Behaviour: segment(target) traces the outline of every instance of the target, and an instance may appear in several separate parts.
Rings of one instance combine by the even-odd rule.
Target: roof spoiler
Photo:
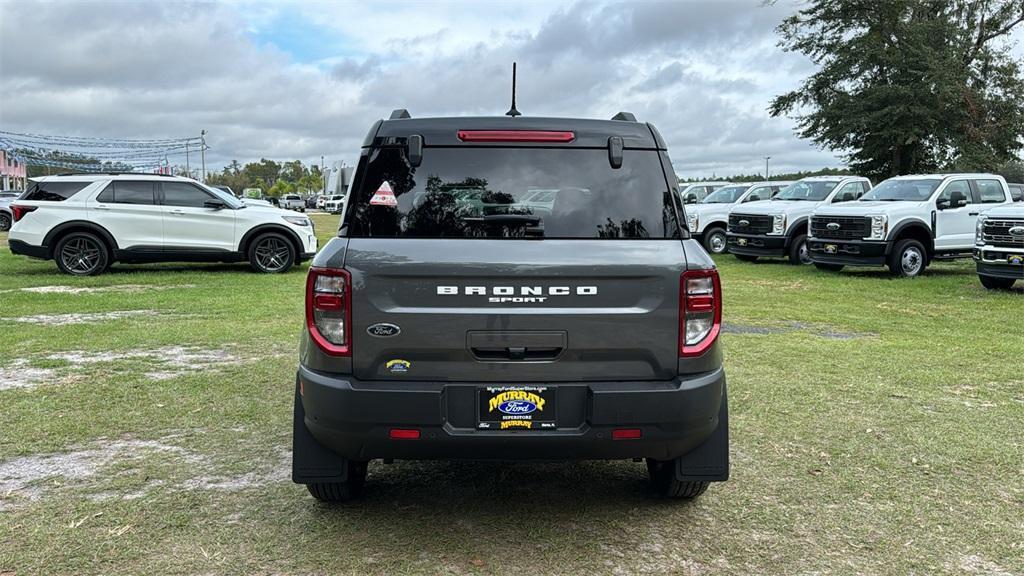
[[[407,109],[394,109],[390,115],[389,120],[406,119],[410,119],[411,116]]]
[[[623,111],[620,111],[614,116],[610,119],[616,121],[620,121],[637,122],[636,116],[632,113]]]

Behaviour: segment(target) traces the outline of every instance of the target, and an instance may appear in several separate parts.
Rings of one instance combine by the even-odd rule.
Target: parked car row
[[[711,254],[732,253],[740,260],[753,261],[763,257],[782,257],[794,264],[812,264],[820,269],[837,272],[848,266],[886,266],[895,277],[916,277],[934,261],[974,256],[982,283],[989,288],[1008,288],[1017,279],[1024,279],[1024,205],[1013,191],[1021,185],[1007,184],[1001,176],[991,174],[961,173],[897,176],[872,187],[870,180],[859,176],[824,176],[804,178],[775,193],[774,187],[784,183],[726,184],[687,210],[688,226]]]

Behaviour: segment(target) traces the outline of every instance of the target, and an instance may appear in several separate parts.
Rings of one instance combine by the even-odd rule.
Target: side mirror
[[[225,208],[226,204],[220,200],[212,199],[204,201],[204,207],[210,209],[219,210]]]
[[[959,191],[953,191],[950,196],[950,203],[951,207],[959,208],[967,205],[967,200],[965,194]]]
[[[688,194],[685,198],[684,200],[685,204],[696,204],[698,201],[696,195],[692,194]]]

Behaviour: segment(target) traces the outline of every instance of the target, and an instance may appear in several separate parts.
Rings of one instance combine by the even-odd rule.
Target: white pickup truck
[[[696,204],[690,204],[685,207],[688,229],[694,237],[699,239],[707,251],[712,254],[721,254],[726,252],[726,232],[728,221],[728,215],[731,209],[745,203],[770,199],[792,183],[788,181],[765,181],[759,182],[727,185],[716,190]]]
[[[301,196],[292,194],[294,195],[286,195],[281,197],[279,201],[280,203],[280,208],[305,212],[305,202]]]

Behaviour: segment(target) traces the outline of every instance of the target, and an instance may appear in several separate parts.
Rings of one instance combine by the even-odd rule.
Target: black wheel
[[[836,272],[840,272],[845,266],[840,264],[835,264],[821,263],[815,262],[814,265],[817,269],[825,271]]]
[[[804,234],[799,234],[792,239],[789,251],[789,263],[796,265],[807,265],[812,264],[809,249],[807,242],[807,236]]]
[[[918,276],[925,268],[927,264],[927,253],[925,248],[918,240],[904,239],[897,242],[889,256],[887,264],[890,271],[894,276],[911,278]]]
[[[734,254],[737,259],[741,261],[748,262],[753,262],[757,260],[759,256],[746,255],[738,254]]]
[[[55,246],[53,256],[60,271],[69,274],[79,276],[90,276],[99,274],[106,270],[110,262],[110,256],[108,248],[100,238],[93,234],[85,232],[73,232],[60,238]]]
[[[249,246],[248,255],[251,266],[256,272],[265,273],[284,273],[294,264],[296,257],[295,248],[290,241],[281,234],[273,233],[267,233],[257,237]]]
[[[5,212],[0,212],[0,232],[4,232],[9,231],[12,225],[12,219],[10,215]]]
[[[646,461],[650,478],[655,491],[660,495],[668,498],[681,499],[693,499],[704,493],[709,486],[709,482],[689,481],[678,481],[675,476],[675,460],[661,461],[648,458]]]
[[[1015,282],[1015,279],[1009,278],[1002,278],[982,275],[978,275],[981,284],[987,289],[992,290],[1007,290],[1011,288]]]
[[[316,499],[323,502],[336,503],[347,502],[357,498],[362,494],[367,474],[367,462],[360,462],[348,461],[347,482],[315,483],[306,485],[308,492]]]
[[[725,230],[719,227],[714,227],[706,230],[704,234],[704,248],[711,254],[722,254],[726,252],[727,248],[727,239]]]

